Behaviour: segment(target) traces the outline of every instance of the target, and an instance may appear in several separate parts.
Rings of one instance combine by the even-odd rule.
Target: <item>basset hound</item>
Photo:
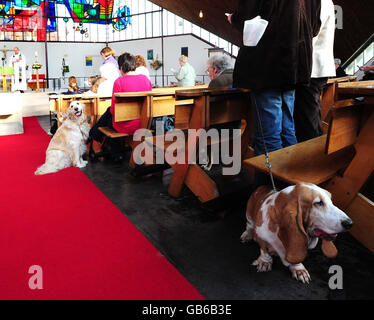
[[[353,222],[345,213],[334,205],[331,200],[331,193],[313,184],[300,183],[275,192],[269,186],[261,186],[253,193],[248,201],[246,215],[247,219],[246,230],[241,236],[242,243],[254,239],[260,246],[261,255],[251,264],[256,266],[258,272],[266,272],[271,270],[273,261],[271,255],[277,254],[285,266],[289,268],[294,278],[305,283],[309,283],[311,277],[302,263],[306,257],[308,249],[312,249],[316,247],[319,238],[323,240],[322,249],[325,255],[331,258],[337,256],[337,251],[332,241],[336,238],[338,233],[346,231],[352,227]]]

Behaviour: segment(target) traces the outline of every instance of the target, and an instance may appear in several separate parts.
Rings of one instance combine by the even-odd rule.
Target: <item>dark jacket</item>
[[[336,77],[334,78],[342,77],[346,77],[347,75],[343,68],[340,66],[336,69]]]
[[[239,0],[237,10],[232,17],[232,25],[243,32],[244,21],[259,16],[270,22],[262,38],[256,47],[248,47],[242,46],[239,51],[235,66],[233,78],[233,87],[249,88],[254,90],[271,89],[292,89],[297,84],[309,83],[312,67],[312,38],[318,34],[321,25],[320,18],[321,0]]]
[[[233,69],[226,69],[216,78],[212,80],[210,82],[208,87],[211,88],[223,87],[232,86],[233,80]]]

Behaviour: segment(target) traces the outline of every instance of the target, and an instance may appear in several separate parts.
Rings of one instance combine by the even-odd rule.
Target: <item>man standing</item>
[[[233,69],[230,61],[227,56],[221,55],[214,55],[208,59],[207,64],[207,72],[211,81],[209,84],[209,88],[226,87],[232,86],[233,78]]]
[[[11,58],[10,62],[10,66],[14,68],[14,77],[11,79],[13,80],[12,85],[12,90],[13,92],[18,90],[22,92],[27,89],[26,78],[26,60],[25,56],[21,53],[18,47],[14,47],[14,53]],[[19,76],[21,72],[21,83]]]
[[[319,136],[323,134],[321,120],[321,95],[323,88],[326,84],[329,77],[336,77],[334,54],[333,52],[334,46],[335,24],[335,9],[332,0],[321,0],[321,14],[320,18],[322,22],[320,32],[313,40],[313,65],[311,79],[310,83],[306,85],[299,85],[296,90],[295,99],[295,105],[294,116],[296,135],[298,142],[305,141]]]
[[[228,20],[233,26],[243,32],[244,22],[259,16],[269,22],[265,32],[257,45],[253,47],[241,46],[234,69],[233,82],[234,87],[252,89],[258,109],[265,142],[268,151],[280,149],[297,143],[295,135],[293,118],[295,86],[300,83],[309,83],[312,69],[312,38],[318,34],[320,26],[320,0],[280,0],[276,1],[268,0],[239,0],[237,11],[233,14],[228,16]],[[263,140],[257,117],[254,117],[254,143],[255,155],[264,154]]]

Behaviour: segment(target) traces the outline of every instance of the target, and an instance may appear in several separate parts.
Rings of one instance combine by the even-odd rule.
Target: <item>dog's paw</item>
[[[249,230],[245,230],[247,231],[244,231],[240,238],[241,242],[244,243],[249,241],[252,240],[252,232]]]
[[[289,268],[292,274],[292,277],[299,281],[303,282],[305,285],[305,283],[309,283],[311,280],[310,274],[308,272],[301,262],[300,264],[292,265],[289,266]]]
[[[260,257],[252,263],[252,265],[257,267],[257,272],[268,272],[272,270],[272,260],[270,261],[265,261]]]
[[[86,166],[88,162],[89,161],[85,161],[83,159],[80,163],[79,162],[77,166],[78,168],[82,168],[86,167]]]

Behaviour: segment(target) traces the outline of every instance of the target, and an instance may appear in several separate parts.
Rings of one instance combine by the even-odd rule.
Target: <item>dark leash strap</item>
[[[269,159],[269,155],[267,149],[264,136],[262,125],[259,110],[257,104],[256,99],[253,92],[251,90],[250,95],[251,101],[256,111],[257,118],[258,128],[261,134],[263,144],[264,148],[265,156],[265,160],[266,166],[267,166],[271,181],[273,190],[276,191],[277,191],[274,180],[271,168],[271,164]]]

